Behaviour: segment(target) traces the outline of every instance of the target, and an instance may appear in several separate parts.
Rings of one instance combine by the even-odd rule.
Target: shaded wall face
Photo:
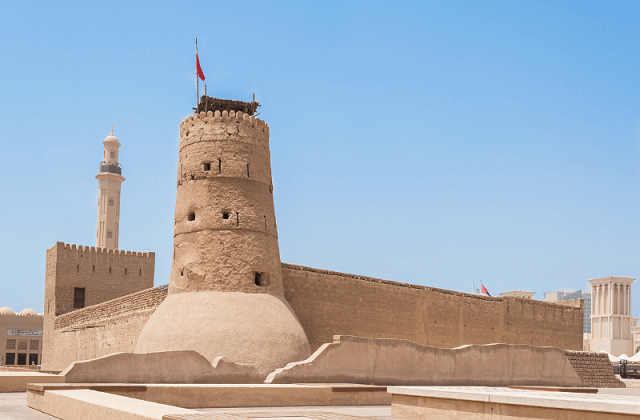
[[[449,348],[467,344],[487,344],[492,343],[529,344],[539,346],[552,346],[572,350],[582,350],[582,309],[573,307],[542,302],[530,299],[507,298],[491,298],[371,279],[371,281],[353,276],[283,264],[283,280],[286,297],[304,328],[313,351],[323,344],[332,341],[333,335],[350,335],[375,338],[400,338],[424,345]]]
[[[235,291],[253,293],[283,294],[281,271],[272,189],[269,148],[269,132],[267,124],[247,115],[215,111],[190,117],[181,122],[177,194],[174,227],[174,248],[169,293],[201,291]]]

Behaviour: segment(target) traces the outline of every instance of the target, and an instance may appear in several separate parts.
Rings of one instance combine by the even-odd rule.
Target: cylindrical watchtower
[[[251,104],[234,101],[215,100],[220,107],[191,116],[181,122],[176,206],[174,225],[174,244],[168,296],[145,325],[136,345],[136,353],[169,350],[196,350],[211,361],[217,356],[226,356],[239,363],[253,364],[264,375],[293,361],[303,360],[310,355],[309,344],[303,329],[284,296],[273,197],[269,145],[269,128],[266,123],[234,108],[239,104],[251,109]]]
[[[170,282],[170,293],[209,290],[278,294],[283,295],[282,279],[272,187],[269,146],[269,126],[262,121],[246,114],[218,110],[189,117],[181,123],[173,259]]]

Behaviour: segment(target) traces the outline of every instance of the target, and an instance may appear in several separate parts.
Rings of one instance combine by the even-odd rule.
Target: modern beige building
[[[583,299],[584,303],[583,334],[591,333],[591,294],[587,292],[583,293],[582,290],[565,290],[567,289],[553,292],[548,292],[544,294],[543,300],[547,302],[567,302],[571,300],[578,301],[579,299]]]
[[[620,277],[604,277],[590,280],[592,301],[591,324],[592,329],[588,348],[592,351],[606,351],[616,356],[625,354],[630,356],[634,354],[633,338],[631,334],[632,317],[631,312],[631,288],[635,279]]]
[[[96,176],[99,182],[98,217],[97,227],[96,246],[101,248],[114,249],[118,249],[119,237],[120,200],[121,184],[125,179],[122,175],[122,169],[118,161],[120,143],[113,133],[113,128],[110,135],[106,137],[103,142],[104,148],[104,160],[100,163],[99,172]]]
[[[37,365],[41,363],[43,328],[43,315],[39,315],[32,309],[27,308],[16,314],[11,308],[3,307],[0,310],[0,350],[0,365]]]
[[[519,291],[512,291],[500,293],[500,296],[506,296],[524,298],[528,299],[532,299],[535,294],[535,292],[522,291],[518,290]]]

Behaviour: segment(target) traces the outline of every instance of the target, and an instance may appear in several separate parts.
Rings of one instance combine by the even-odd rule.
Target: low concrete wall
[[[127,383],[150,384],[207,384],[224,383],[228,384],[247,383],[263,383],[263,378],[253,366],[233,363],[230,359],[223,357],[217,357],[212,365],[205,357],[194,351],[186,350],[182,351],[170,351],[139,354],[127,353],[118,353],[90,360],[75,362],[61,374],[65,379],[65,383]]]
[[[391,415],[393,419],[404,420],[439,420],[462,419],[485,420],[521,420],[544,419],[581,420],[625,420],[638,419],[640,415],[640,403],[634,395],[600,395],[566,392],[552,392],[536,390],[527,390],[481,387],[389,387],[389,391],[392,395]]]
[[[172,414],[191,415],[198,415],[198,412],[164,404],[154,403],[86,389],[64,390],[46,391],[41,393],[29,391],[27,395],[27,406],[59,419],[66,420],[162,420],[163,416]]]
[[[347,387],[327,385],[312,385],[296,384],[274,385],[261,384],[255,385],[180,385],[160,384],[147,386],[147,391],[109,391],[111,393],[152,402],[156,402],[186,408],[265,407],[318,406],[387,405],[391,403],[391,394],[386,393],[386,388],[378,389],[368,389],[364,387]]]
[[[464,346],[452,349],[423,346],[404,340],[390,339],[371,339],[347,336],[336,336],[333,343],[324,344],[306,361],[290,363],[284,368],[276,370],[267,377],[266,383],[290,383],[303,382],[376,384],[381,385],[455,385],[470,386],[474,385],[495,386],[524,385],[583,386],[582,381],[573,368],[563,350],[553,347],[538,347],[527,345],[494,344]]]
[[[0,372],[0,393],[25,392],[28,384],[31,383],[63,383],[64,379],[62,376],[47,374],[32,372]]]

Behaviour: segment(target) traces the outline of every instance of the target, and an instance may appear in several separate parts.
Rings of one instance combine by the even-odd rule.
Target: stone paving
[[[279,407],[205,408],[196,410],[201,412],[221,414],[225,413],[232,414],[240,418],[260,420],[312,420],[320,413],[331,413],[336,420],[353,416],[365,419],[386,420],[391,420],[391,406],[302,406],[300,407]],[[26,400],[26,392],[20,393],[0,393],[0,420],[57,420],[52,417],[27,407]],[[599,389],[599,394],[611,394],[635,396],[640,397],[640,388],[629,388],[623,389],[617,388]]]
[[[42,413],[27,407],[27,396],[26,392],[21,392],[19,393],[0,393],[0,420],[56,420],[55,418]]]
[[[334,414],[336,419],[352,416],[380,420],[391,420],[391,405],[377,405],[375,406],[309,406],[287,407],[223,408],[209,408],[197,409],[197,411],[212,413],[219,413],[232,414],[249,419],[271,420],[282,419],[286,419],[293,420],[299,417],[306,419],[315,418],[317,413],[329,413]]]
[[[351,416],[379,420],[391,420],[391,406],[332,406],[310,407],[302,406],[300,407],[270,407],[240,408],[212,408],[196,410],[211,413],[227,413],[237,415],[239,418],[273,420],[283,419],[288,420],[314,420],[304,415],[308,413],[331,413],[336,420]],[[20,393],[0,393],[0,420],[57,420],[53,417],[27,407],[27,399],[26,392]]]

